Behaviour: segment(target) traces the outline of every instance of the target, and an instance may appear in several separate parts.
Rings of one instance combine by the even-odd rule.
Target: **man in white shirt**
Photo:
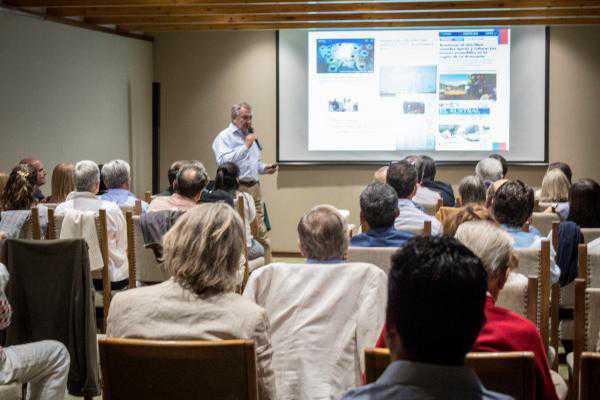
[[[432,231],[432,235],[442,235],[442,225],[436,218],[427,214],[418,208],[412,200],[416,192],[417,176],[416,168],[407,161],[403,160],[398,162],[393,163],[389,166],[386,179],[388,184],[394,188],[398,196],[398,207],[400,213],[394,224],[397,230],[407,230],[411,231],[419,229],[423,229],[424,221],[431,221]]]
[[[105,209],[107,216],[107,224],[109,259],[109,272],[112,289],[118,290],[127,286],[129,273],[128,269],[126,223],[122,212],[116,203],[99,199],[95,196],[99,190],[100,178],[100,172],[97,164],[89,160],[79,161],[75,166],[75,191],[69,194],[66,201],[58,205],[55,210],[55,215],[64,215],[68,210],[87,211],[97,212],[101,209]],[[101,283],[94,279],[94,286],[99,290],[103,289]]]
[[[266,310],[271,324],[271,341],[273,349],[273,367],[278,380],[277,387],[279,399],[309,400],[318,399],[339,399],[346,390],[361,385],[364,368],[364,348],[374,346],[384,321],[387,279],[383,270],[371,264],[361,263],[350,263],[345,260],[349,240],[346,221],[333,206],[317,206],[303,216],[298,225],[300,250],[307,259],[305,264],[274,263],[253,271],[243,294]]]

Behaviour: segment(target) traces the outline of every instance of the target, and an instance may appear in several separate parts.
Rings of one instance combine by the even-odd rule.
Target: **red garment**
[[[537,399],[550,400],[559,400],[551,377],[546,355],[540,334],[532,322],[506,309],[495,306],[493,298],[488,295],[484,309],[486,321],[473,348],[473,352],[498,352],[521,351],[530,351],[534,353],[535,361],[535,389]],[[376,344],[377,348],[388,348],[385,339],[386,326],[385,325]]]

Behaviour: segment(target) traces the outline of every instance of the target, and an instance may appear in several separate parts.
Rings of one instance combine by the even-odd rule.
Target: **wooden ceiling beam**
[[[399,20],[432,19],[440,20],[445,19],[471,19],[490,18],[501,19],[531,17],[577,17],[600,16],[600,8],[593,9],[574,9],[568,10],[550,9],[484,11],[420,12],[413,12],[357,13],[344,13],[310,14],[304,13],[282,14],[227,15],[166,16],[150,16],[94,17],[84,19],[87,23],[99,25],[160,25],[206,23],[221,24],[256,22],[283,22],[300,21],[304,22],[317,21],[349,21],[372,20]]]
[[[207,4],[243,4],[266,3],[330,3],[337,0],[3,0],[7,4],[20,7],[102,7],[153,6],[185,6]],[[579,6],[591,6],[598,5],[599,0],[544,0],[497,0],[494,8],[519,7],[521,3],[538,3],[542,7]],[[425,6],[429,6],[436,7],[439,3],[440,7],[451,9],[464,6],[465,3],[482,3],[478,0],[458,0],[456,1],[441,1],[421,2],[413,1],[408,3],[415,9],[421,9]]]
[[[499,19],[459,21],[455,20],[419,21],[373,21],[351,22],[323,22],[311,23],[301,22],[279,23],[255,23],[221,24],[182,24],[160,25],[123,25],[119,27],[133,31],[141,31],[149,33],[160,32],[190,31],[205,30],[267,30],[300,29],[345,28],[387,28],[410,27],[454,27],[493,26],[540,25],[593,25],[600,24],[600,18],[534,18],[512,19]]]

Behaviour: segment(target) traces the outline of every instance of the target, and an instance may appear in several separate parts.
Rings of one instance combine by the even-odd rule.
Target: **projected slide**
[[[461,30],[333,31],[308,32],[308,151],[509,151],[510,101],[510,29],[467,29]]]

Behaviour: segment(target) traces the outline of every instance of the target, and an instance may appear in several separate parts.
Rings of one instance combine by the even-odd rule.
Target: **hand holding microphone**
[[[255,141],[260,150],[262,150],[262,147],[259,142],[256,134],[254,134],[254,131],[252,127],[249,127],[247,133],[248,131],[248,133],[245,138],[245,145],[249,150]]]

